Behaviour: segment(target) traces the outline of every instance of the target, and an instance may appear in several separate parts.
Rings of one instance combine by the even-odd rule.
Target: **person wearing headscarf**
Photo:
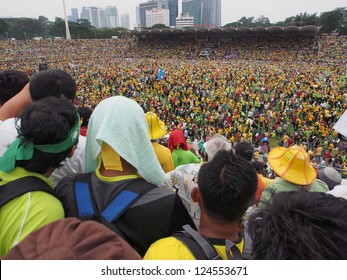
[[[190,151],[187,143],[183,133],[181,130],[175,129],[170,133],[168,143],[168,147],[171,151],[174,164],[174,168],[181,165],[192,163],[199,163],[200,159]]]
[[[107,224],[120,234],[140,255],[144,254],[150,245],[156,240],[169,235],[176,230],[180,230],[182,226],[188,223],[194,225],[187,211],[178,195],[174,191],[157,186],[165,182],[165,175],[157,158],[148,135],[147,123],[145,115],[139,104],[132,100],[122,96],[114,96],[101,101],[94,110],[89,121],[86,145],[86,173],[80,176],[89,176],[89,188],[93,194],[93,204],[100,215],[105,208],[112,209],[118,205],[110,205],[115,197],[130,184],[140,184],[139,179],[144,186],[152,185],[156,186],[141,197],[117,219],[111,221]],[[79,181],[80,175],[68,177],[60,181],[55,190],[63,202],[65,211],[67,217],[79,217],[79,206],[76,201],[75,181]],[[121,204],[125,201],[120,198]]]

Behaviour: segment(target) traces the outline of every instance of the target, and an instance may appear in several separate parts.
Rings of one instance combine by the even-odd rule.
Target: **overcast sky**
[[[317,13],[318,15],[322,12],[329,11],[339,7],[347,7],[347,1],[345,0],[254,0],[221,0],[222,6],[222,25],[231,22],[239,20],[242,16],[259,18],[262,15],[266,16],[274,23],[285,19],[290,16],[294,16],[302,12],[306,12],[310,14]],[[37,18],[40,14],[54,21],[56,16],[64,18],[64,16],[62,0],[8,0],[3,2],[0,9],[0,17],[30,17]],[[131,27],[133,27],[136,20],[136,7],[139,3],[146,2],[145,0],[65,0],[67,13],[69,16],[71,13],[71,8],[78,8],[80,14],[83,6],[95,6],[99,7],[112,6],[117,6],[119,15],[129,13]],[[181,0],[179,0],[179,9],[181,9]]]

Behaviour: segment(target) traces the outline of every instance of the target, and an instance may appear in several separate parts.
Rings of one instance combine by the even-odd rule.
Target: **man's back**
[[[174,165],[172,157],[171,152],[168,148],[156,142],[152,141],[151,142],[157,157],[165,173],[172,171],[174,169]]]
[[[50,194],[40,191],[34,191],[22,195],[12,200],[1,207],[0,214],[0,241],[0,256],[4,255],[8,251],[32,232],[51,222],[64,218],[64,210],[59,200]],[[0,188],[5,184],[11,181],[28,176],[34,176],[42,180],[52,187],[54,186],[45,178],[36,173],[28,172],[21,168],[17,168],[8,174],[0,171]]]
[[[190,250],[186,247],[184,243],[174,237],[167,237],[169,238],[162,239],[151,245],[150,249],[144,257],[144,260],[194,260],[196,259]],[[209,238],[210,243],[212,243],[219,256],[224,260],[228,259],[226,252],[225,245],[226,240],[224,239],[213,238]],[[235,244],[241,254],[243,253],[244,242],[243,238],[239,238],[239,239]]]
[[[185,207],[177,194],[170,190],[160,187],[155,187],[145,194],[119,217],[116,222],[113,223],[124,237],[134,248],[140,255],[144,255],[150,244],[161,238],[168,236],[176,230],[180,230],[185,223],[195,227]],[[135,176],[108,177],[106,182],[105,177],[93,172],[91,175],[91,188],[95,199],[94,204],[98,211],[102,211],[113,199],[122,185],[135,179]],[[75,202],[76,200],[74,192],[74,178],[69,177],[62,180],[55,189],[56,192],[63,202],[67,217],[79,216],[78,208]]]

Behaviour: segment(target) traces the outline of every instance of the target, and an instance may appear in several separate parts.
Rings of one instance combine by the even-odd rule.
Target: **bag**
[[[210,240],[201,235],[201,234],[193,229],[188,225],[183,226],[183,231],[175,232],[171,235],[182,242],[190,251],[192,253],[196,260],[222,260],[221,256],[217,252]],[[230,240],[225,240],[225,248],[228,260],[247,259],[252,259],[250,252],[248,252],[249,247],[246,246],[246,240],[249,238],[245,238],[245,249],[243,253],[241,254],[235,243]]]
[[[126,234],[122,233],[117,227],[114,222],[139,199],[148,192],[157,187],[156,185],[148,183],[144,179],[140,178],[129,181],[131,182],[126,183],[118,188],[119,190],[116,195],[112,198],[111,202],[102,209],[97,209],[93,192],[91,188],[91,173],[87,173],[85,174],[79,174],[74,181],[74,191],[78,212],[77,217],[81,220],[93,220],[103,224],[118,234],[126,240]]]
[[[20,196],[26,193],[34,191],[41,191],[46,192],[54,196],[55,196],[53,189],[45,182],[39,178],[34,176],[26,176],[28,177],[23,177],[10,182],[0,187],[0,207],[1,207],[15,198]]]

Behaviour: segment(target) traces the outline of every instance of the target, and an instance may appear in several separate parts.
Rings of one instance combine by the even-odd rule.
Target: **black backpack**
[[[45,182],[39,178],[34,176],[27,176],[10,182],[1,186],[0,189],[0,207],[1,207],[15,198],[29,192],[36,191],[41,191],[46,192],[54,196],[55,196],[53,189]]]
[[[201,235],[199,232],[193,229],[188,225],[184,225],[182,231],[175,232],[171,235],[182,242],[190,251],[192,253],[196,260],[222,260],[221,256],[217,252],[210,240]],[[230,240],[225,240],[225,248],[228,259],[229,260],[252,259],[250,248],[249,245],[250,241],[247,232],[244,237],[245,246],[242,255],[234,242]]]
[[[118,188],[117,194],[112,198],[111,202],[102,209],[97,209],[93,192],[91,188],[91,173],[78,174],[74,181],[74,191],[78,214],[77,217],[81,220],[94,220],[108,227],[118,234],[126,240],[127,240],[125,234],[119,230],[114,222],[139,199],[148,192],[157,187],[156,185],[147,182],[141,178],[131,180]]]

